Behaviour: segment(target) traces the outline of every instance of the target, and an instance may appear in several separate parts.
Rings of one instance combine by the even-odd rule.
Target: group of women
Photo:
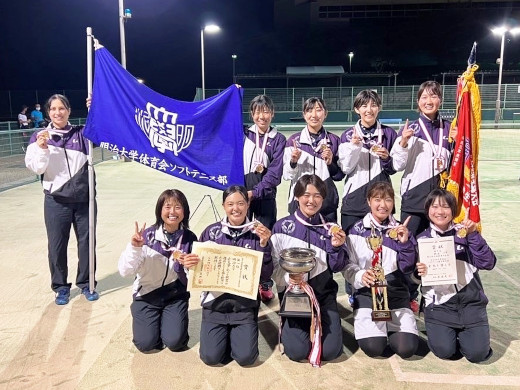
[[[353,103],[360,120],[339,137],[322,127],[328,111],[322,98],[309,98],[303,105],[304,128],[287,139],[273,127],[274,105],[269,96],[259,95],[251,101],[250,112],[254,124],[244,129],[244,164],[245,186],[232,185],[223,192],[222,204],[226,215],[222,220],[207,227],[197,240],[249,248],[263,253],[258,299],[254,300],[227,293],[207,291],[201,295],[202,317],[200,337],[200,357],[205,364],[214,365],[233,360],[244,366],[253,364],[258,358],[258,313],[261,300],[267,301],[273,298],[272,288],[275,282],[280,301],[293,284],[310,287],[314,308],[312,317],[282,317],[280,335],[285,354],[293,361],[307,360],[314,365],[337,358],[343,352],[342,331],[337,302],[338,287],[333,273],[341,272],[352,287],[355,337],[361,349],[369,356],[381,356],[388,347],[402,358],[409,358],[417,351],[419,340],[416,322],[410,303],[420,278],[428,273],[427,265],[418,260],[417,241],[429,237],[453,236],[459,275],[457,284],[423,287],[424,313],[429,347],[436,356],[450,360],[462,354],[471,362],[484,361],[492,355],[485,297],[477,270],[493,268],[497,259],[471,220],[455,225],[453,219],[457,213],[455,197],[440,188],[441,175],[449,168],[452,147],[449,141],[456,133],[438,113],[442,97],[440,84],[431,81],[421,84],[418,95],[419,118],[397,132],[376,120],[382,104],[377,93],[367,90],[360,92]],[[119,260],[119,270],[122,276],[134,276],[132,312],[134,344],[142,353],[167,348],[175,351],[185,349],[189,340],[187,274],[201,259],[191,250],[197,237],[188,227],[190,211],[185,195],[180,190],[166,190],[159,197],[155,210],[155,223],[150,227],[136,225],[134,234]],[[280,265],[281,251],[294,247],[314,249],[316,265],[310,272],[298,275],[287,273]],[[385,270],[390,321],[373,321],[371,288],[376,281],[374,264]],[[282,178],[290,182],[287,217],[277,219],[276,192]],[[401,186],[401,223],[394,217],[395,201],[390,175],[404,170]],[[334,182],[344,179],[340,226],[337,222],[339,196]],[[367,245],[367,238],[376,234],[381,240],[377,249]],[[37,146],[43,148],[47,144],[36,135]],[[64,283],[53,285],[58,297]],[[33,160],[25,158],[30,168]]]

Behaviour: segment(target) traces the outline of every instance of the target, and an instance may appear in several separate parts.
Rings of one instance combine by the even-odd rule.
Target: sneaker
[[[94,290],[91,294],[89,287],[84,287],[82,290],[82,294],[85,295],[86,299],[89,301],[94,301],[99,299],[99,294],[95,291]]]
[[[63,288],[57,291],[56,293],[55,302],[58,305],[65,305],[69,303],[70,297],[70,289],[68,288]]]
[[[259,285],[259,291],[261,299],[262,302],[266,303],[270,301],[274,298],[274,294],[272,290],[272,286],[266,283],[263,283]]]
[[[419,302],[415,299],[414,299],[410,301],[410,308],[416,316],[417,315],[419,314],[420,307]]]

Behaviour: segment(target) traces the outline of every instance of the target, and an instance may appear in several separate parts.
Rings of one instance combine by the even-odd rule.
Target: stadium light
[[[220,27],[214,24],[210,24],[205,26],[205,27],[201,29],[201,53],[202,75],[202,100],[206,99],[205,98],[205,81],[204,60],[204,32],[210,33],[216,33],[220,31]]]
[[[123,0],[119,0],[119,17],[120,35],[121,57],[121,64],[126,70],[126,54],[125,33],[125,29],[124,24],[126,20],[132,18],[132,14],[130,9],[125,9],[124,7]]]
[[[236,84],[235,66],[235,62],[237,58],[237,56],[236,54],[232,54],[232,61],[233,65],[232,70],[233,80],[233,84]]]
[[[496,35],[501,35],[501,42],[500,57],[496,60],[499,65],[499,71],[498,88],[496,104],[495,111],[495,124],[498,124],[501,116],[501,87],[503,67],[504,48],[505,40],[505,36],[508,32],[512,35],[520,34],[520,27],[510,29],[509,27],[505,26],[494,28],[490,30]]]
[[[349,55],[349,73],[352,73],[352,67],[351,69],[352,60],[353,56],[354,58],[354,52],[350,51],[352,52],[349,52],[348,57]]]

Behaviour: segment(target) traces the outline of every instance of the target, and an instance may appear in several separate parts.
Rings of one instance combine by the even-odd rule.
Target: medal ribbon
[[[325,133],[324,138],[323,138],[319,141],[318,142],[316,147],[314,147],[314,151],[318,153],[319,151],[320,153],[322,145],[328,146],[330,143],[327,132],[323,127],[324,135]],[[313,138],[311,137],[310,132],[308,129],[308,126],[306,126],[303,131],[304,132],[306,132],[308,137],[307,137],[310,141],[312,147],[312,142]]]
[[[377,132],[378,139],[377,143],[378,145],[382,145],[382,133],[381,126],[379,121],[376,121],[377,125],[376,130],[374,133],[374,136]],[[356,133],[364,140],[366,137],[362,131],[360,123],[361,122],[360,120],[355,124],[354,128],[354,132]],[[364,145],[368,142],[363,141]],[[367,138],[371,138],[369,134]]]
[[[294,216],[299,222],[305,226],[312,227],[322,227],[327,230],[327,234],[332,235],[331,232],[332,227],[336,226],[340,227],[338,224],[330,222],[326,222],[320,213],[319,217],[322,223],[320,224],[314,225],[304,221],[295,211]]]
[[[308,356],[309,363],[314,367],[321,367],[321,355],[322,351],[321,338],[322,333],[321,320],[321,313],[319,303],[311,286],[307,282],[303,281],[299,285],[310,298],[313,308],[311,315],[310,340],[311,338],[311,350]],[[280,317],[279,328],[279,348],[281,348],[282,317]],[[286,293],[290,291],[296,287],[296,285],[289,285],[286,291]]]
[[[369,216],[371,221],[371,225],[372,225],[379,230],[383,230],[389,228],[393,228],[399,225],[399,224],[393,215],[389,215],[388,219],[389,221],[388,225],[387,226],[381,225],[370,212]]]
[[[255,131],[255,142],[256,146],[255,153],[255,164],[257,165],[262,164],[263,166],[263,158],[267,142],[269,129],[268,129],[264,135],[264,138],[261,149],[260,146],[260,133],[258,128],[255,124],[256,133]]]
[[[242,231],[244,232],[249,231],[249,230],[253,230],[255,224],[259,223],[258,222],[257,220],[253,220],[253,221],[240,225],[232,225],[224,221],[220,221],[222,225],[232,229],[247,229]]]
[[[420,117],[419,119],[419,123],[422,129],[433,152],[434,156],[432,159],[440,158],[442,149],[443,129],[442,118],[440,118],[439,137],[438,144],[438,148],[436,148],[430,135],[424,123]]]
[[[179,238],[176,244],[177,245],[170,245],[170,243],[168,243],[169,247],[163,246],[164,249],[170,252],[170,256],[169,259],[172,259],[174,255],[174,253],[178,251],[182,253],[183,253],[180,249],[182,240],[184,233],[182,233]],[[165,233],[165,238],[167,238],[166,234]]]

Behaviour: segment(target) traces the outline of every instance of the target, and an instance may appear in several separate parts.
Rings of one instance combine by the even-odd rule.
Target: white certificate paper
[[[261,269],[263,261],[263,252],[253,250],[229,245],[222,245],[211,242],[193,242],[192,253],[199,255],[200,261],[194,268],[190,269],[188,276],[188,291],[214,291],[234,294],[247,298],[255,300],[257,299],[259,281]]]
[[[447,237],[427,238],[418,240],[419,256],[421,262],[428,266],[426,276],[422,276],[422,286],[433,286],[447,284],[457,284],[457,272],[454,241],[454,236]]]

